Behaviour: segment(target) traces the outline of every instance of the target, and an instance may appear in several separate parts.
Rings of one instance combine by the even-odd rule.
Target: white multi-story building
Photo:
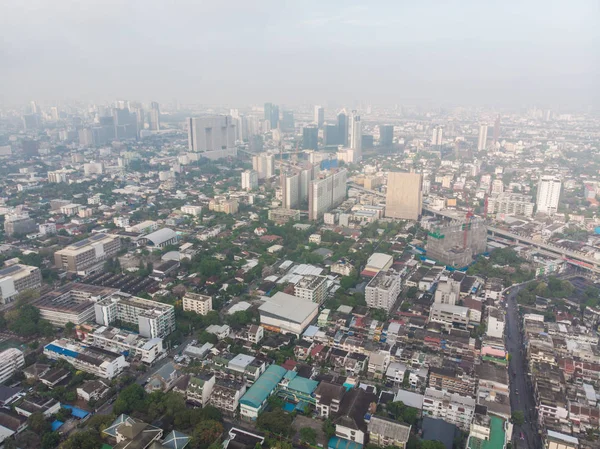
[[[28,290],[38,290],[41,288],[42,278],[40,269],[34,266],[15,264],[0,270],[0,304],[6,304],[15,300],[21,292]]]
[[[23,367],[25,363],[24,360],[23,352],[18,349],[14,348],[8,348],[0,353],[0,383],[4,383],[6,380],[10,379],[15,372],[19,369]]]
[[[53,360],[64,359],[77,369],[106,379],[111,379],[118,375],[129,365],[122,354],[111,352],[107,350],[82,345],[75,341],[63,339],[56,340],[44,347],[44,355]]]
[[[502,339],[504,335],[505,321],[504,313],[500,309],[493,307],[487,307],[488,312],[487,325],[486,335],[492,337]]]
[[[478,147],[476,148],[480,151],[486,149],[487,143],[487,138],[488,128],[487,124],[481,124],[479,128],[478,143]]]
[[[433,130],[432,141],[431,145],[435,146],[439,146],[442,144],[443,134],[443,127],[439,126],[436,126]]]
[[[466,328],[469,323],[469,308],[455,305],[434,303],[431,308],[430,313],[430,321],[440,323],[449,328],[460,326],[458,327]]]
[[[164,354],[163,341],[161,338],[146,338],[135,333],[113,327],[89,325],[86,324],[76,327],[77,337],[92,346],[108,350],[117,353],[123,353],[130,357],[139,358],[142,362],[151,364]]]
[[[129,227],[130,223],[129,218],[127,217],[118,216],[120,217],[115,217],[113,218],[113,222],[115,225],[116,226],[121,228],[125,228]]]
[[[343,202],[346,198],[346,193],[347,171],[344,169],[329,174],[320,179],[311,181],[308,192],[309,210],[309,219],[314,220],[319,220],[323,215]]]
[[[538,184],[537,199],[536,204],[538,213],[542,213],[550,216],[554,215],[557,211],[559,203],[562,183],[558,177],[547,175],[541,177]]]
[[[108,326],[117,321],[137,325],[139,334],[147,338],[164,338],[175,330],[175,319],[174,306],[125,294],[120,291],[107,298],[99,301],[94,304],[96,322],[101,325]]]
[[[56,251],[54,255],[56,267],[71,272],[75,272],[86,275],[92,272],[101,270],[105,261],[110,258],[114,257],[121,248],[121,240],[118,235],[102,233],[97,233],[83,240],[74,243],[58,251]]]
[[[45,223],[39,225],[39,230],[40,234],[44,236],[47,235],[51,235],[56,234],[57,231],[55,223]]]
[[[201,214],[202,210],[202,206],[192,205],[185,205],[181,207],[181,211],[185,214],[194,216],[198,216]]]
[[[476,400],[470,397],[438,390],[433,388],[427,388],[423,400],[423,415],[435,418],[439,418],[458,427],[462,430],[467,431],[470,427],[475,412]]]
[[[187,292],[183,298],[183,311],[190,311],[202,315],[207,315],[212,309],[212,298],[211,296]]]
[[[302,279],[295,284],[295,289],[294,293],[296,297],[321,304],[325,301],[326,289],[326,284],[327,278],[323,276],[312,275],[304,275]]]
[[[258,179],[259,179],[257,171],[253,170],[247,170],[241,173],[241,185],[242,189],[249,191],[258,188]]]
[[[434,302],[439,304],[443,304],[456,305],[460,298],[460,282],[457,281],[451,278],[440,280],[437,287],[434,298]]]
[[[365,299],[368,307],[382,309],[388,312],[391,310],[397,299],[401,290],[401,278],[399,274],[393,271],[379,271],[374,278],[370,281],[365,290]]]
[[[236,131],[234,122],[232,117],[228,115],[217,116],[187,119],[189,152],[200,152],[209,159],[218,159],[224,157],[233,156],[237,156],[237,149],[235,145],[236,139]]]
[[[275,156],[271,154],[265,153],[261,153],[252,157],[253,168],[258,174],[258,179],[264,179],[274,177]]]
[[[502,193],[498,195],[488,198],[487,214],[502,214],[512,216],[516,215],[528,217],[533,216],[534,208],[534,204],[531,200],[531,196],[509,193]]]
[[[492,182],[491,189],[491,194],[493,195],[500,194],[504,192],[504,184],[502,180],[500,179],[496,179]]]
[[[94,174],[102,174],[104,170],[104,166],[102,162],[93,162],[89,163],[85,163],[84,166],[84,174],[87,176]]]
[[[350,148],[357,151],[360,155],[356,157],[359,161],[361,159],[362,147],[362,125],[361,118],[357,111],[353,110],[350,117]]]

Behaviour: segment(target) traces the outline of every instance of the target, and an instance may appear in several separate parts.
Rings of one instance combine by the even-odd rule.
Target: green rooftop
[[[505,439],[504,420],[498,417],[491,415],[490,418],[491,421],[490,426],[490,440],[482,440],[478,438],[471,437],[469,438],[468,449],[504,449],[505,445]]]

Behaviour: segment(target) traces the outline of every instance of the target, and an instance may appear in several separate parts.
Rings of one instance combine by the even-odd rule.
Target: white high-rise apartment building
[[[254,170],[247,170],[242,172],[241,179],[241,183],[242,189],[249,191],[258,188],[258,173]]]
[[[478,143],[478,147],[477,147],[479,151],[483,150],[486,148],[487,140],[487,136],[488,128],[487,124],[481,124],[479,130]]]
[[[394,305],[401,291],[401,279],[400,275],[392,271],[380,271],[368,284],[365,291],[365,299],[368,307],[373,308],[383,309],[388,313]]]
[[[502,180],[500,179],[496,179],[492,182],[491,189],[491,193],[492,195],[496,195],[504,192],[504,184]]]
[[[537,212],[546,214],[550,216],[554,215],[557,211],[558,208],[562,184],[560,178],[550,175],[545,175],[540,178],[538,186],[536,206],[537,204]]]
[[[281,178],[282,200],[282,204],[283,208],[288,209],[297,209],[299,205],[300,201],[300,192],[301,188],[300,183],[300,172],[293,172],[291,173],[286,173],[282,174]]]
[[[439,146],[442,144],[443,132],[443,127],[439,126],[436,126],[433,130],[432,141],[432,145],[435,146]]]
[[[361,119],[356,110],[353,110],[350,119],[350,148],[358,151],[360,155],[362,148],[362,126]],[[362,158],[358,157],[359,161]]]
[[[314,109],[314,121],[318,126],[320,129],[323,125],[324,121],[324,109],[321,105],[316,105]]]
[[[320,179],[316,179],[310,183],[308,194],[309,206],[309,220],[319,220],[323,215],[343,202],[346,198],[346,193],[347,171],[343,169],[329,175],[325,175]]]
[[[275,157],[274,155],[266,153],[261,153],[252,157],[252,161],[253,165],[253,169],[258,173],[258,178],[261,179],[270,178],[274,175]]]

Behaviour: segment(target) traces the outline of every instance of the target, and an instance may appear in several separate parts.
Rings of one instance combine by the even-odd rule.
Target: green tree
[[[415,298],[416,298],[418,292],[418,288],[413,286],[409,288],[407,292],[407,297],[412,299]]]
[[[302,441],[311,445],[316,445],[317,434],[315,430],[313,428],[309,427],[304,427],[300,429],[300,437]]]
[[[85,430],[80,432],[72,433],[68,439],[61,445],[61,449],[98,449],[102,446],[102,441],[97,431],[91,430]]]
[[[436,440],[424,440],[422,441],[421,442],[420,449],[445,449],[445,445],[441,442]]]
[[[51,431],[51,426],[50,424],[43,414],[39,412],[35,412],[30,415],[27,420],[29,429],[36,433],[38,435],[42,435],[46,433]]]
[[[143,388],[139,384],[134,383],[123,389],[115,402],[113,408],[114,413],[118,415],[125,413],[125,414],[129,414],[135,411],[141,411],[145,409],[146,401],[146,394]]]
[[[323,422],[322,429],[325,434],[327,440],[328,440],[333,436],[334,436],[336,432],[335,427],[331,419],[328,418]]]
[[[50,432],[45,434],[44,434],[41,439],[42,449],[52,449],[56,447],[60,441],[60,435],[56,432]]]
[[[512,423],[517,426],[521,426],[525,423],[525,418],[524,413],[520,410],[516,410],[512,412],[511,419]]]
[[[289,436],[292,429],[292,419],[291,415],[282,413],[279,411],[271,411],[269,412],[265,412],[260,415],[257,420],[257,426],[261,429],[280,435]]]
[[[209,420],[201,421],[193,430],[191,444],[192,449],[206,449],[219,438],[220,438],[223,433],[223,426],[220,422]]]

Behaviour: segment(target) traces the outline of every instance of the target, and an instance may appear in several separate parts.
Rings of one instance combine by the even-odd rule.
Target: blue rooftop
[[[257,409],[261,407],[263,403],[277,386],[287,372],[286,368],[276,365],[271,365],[247,391],[240,401],[240,403]]]
[[[64,423],[60,421],[56,420],[51,423],[51,429],[53,432],[57,430],[61,427],[62,427]]]
[[[73,416],[79,419],[82,419],[89,415],[89,412],[74,406],[61,404],[61,407],[67,409],[71,410]]]
[[[356,442],[340,438],[335,436],[331,437],[328,443],[328,449],[362,449],[363,445]]]
[[[76,352],[65,348],[60,347],[54,344],[51,343],[47,345],[46,344],[45,349],[46,349],[53,352],[64,355],[68,357],[75,358],[80,354]]]

